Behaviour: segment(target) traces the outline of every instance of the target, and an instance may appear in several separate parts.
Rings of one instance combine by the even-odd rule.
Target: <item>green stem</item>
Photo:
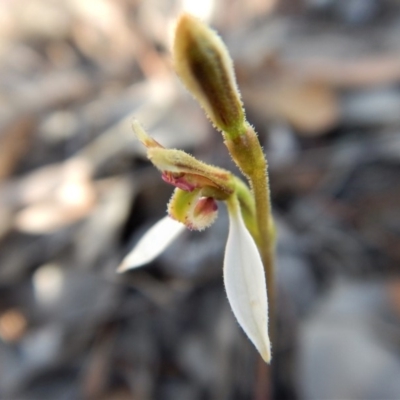
[[[275,284],[274,257],[275,238],[273,221],[271,216],[270,197],[267,170],[267,164],[264,157],[264,169],[255,172],[249,176],[254,195],[256,207],[256,217],[258,224],[258,228],[260,240],[259,248],[261,256],[266,272],[267,287],[270,312],[270,320],[274,322],[274,310],[275,298],[274,300]],[[272,326],[273,322],[269,325]]]
[[[253,195],[248,186],[242,180],[235,176],[235,191],[240,207],[243,219],[247,228],[258,246],[260,245],[258,228],[255,211],[255,204]]]

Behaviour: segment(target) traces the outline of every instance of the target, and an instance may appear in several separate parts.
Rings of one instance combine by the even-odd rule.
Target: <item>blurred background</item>
[[[400,1],[396,0],[84,0],[2,0],[0,6],[0,399],[220,400],[385,399],[400,399],[400,116]],[[169,49],[172,23],[183,9],[195,14],[217,28],[232,54],[249,121],[255,125],[269,161],[272,198],[278,231],[277,260],[277,336],[273,348],[272,370],[267,369],[233,318],[222,284],[222,261],[228,221],[222,205],[217,223],[203,233],[185,233],[158,259],[146,267],[119,276],[114,272],[122,258],[153,223],[163,216],[172,191],[146,159],[144,150],[133,138],[130,123],[135,116],[163,146],[183,149],[203,160],[236,171],[220,138],[172,71]]]

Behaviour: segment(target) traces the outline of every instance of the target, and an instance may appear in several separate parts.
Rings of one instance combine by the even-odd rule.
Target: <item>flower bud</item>
[[[217,34],[199,20],[187,14],[183,14],[177,23],[173,50],[175,69],[186,87],[192,94],[204,109],[206,113],[216,127],[227,134],[232,139],[244,133],[245,129],[245,116],[239,92],[236,83],[232,62],[225,46]]]

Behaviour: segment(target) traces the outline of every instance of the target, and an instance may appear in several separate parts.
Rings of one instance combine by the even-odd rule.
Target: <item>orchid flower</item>
[[[257,349],[264,360],[269,363],[271,359],[271,347],[268,329],[268,300],[271,296],[273,263],[274,228],[270,211],[269,193],[266,169],[266,161],[256,134],[246,120],[231,61],[225,46],[216,34],[200,21],[186,14],[179,19],[176,29],[174,48],[175,68],[184,84],[199,102],[212,122],[222,133],[231,156],[248,180],[251,188],[229,171],[202,162],[184,151],[166,148],[149,136],[136,120],[133,124],[133,130],[137,138],[147,149],[147,157],[161,173],[162,179],[176,188],[168,205],[168,215],[156,223],[143,237],[121,263],[118,272],[123,272],[145,265],[153,260],[186,229],[201,231],[211,226],[217,217],[218,209],[217,202],[224,202],[227,206],[229,217],[229,231],[226,246],[223,267],[224,283],[229,303],[239,324]],[[266,285],[265,270],[268,278]]]

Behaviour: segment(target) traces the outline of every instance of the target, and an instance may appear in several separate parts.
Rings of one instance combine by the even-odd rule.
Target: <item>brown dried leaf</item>
[[[0,315],[0,338],[5,342],[13,343],[19,341],[24,334],[26,330],[28,323],[25,317],[20,310],[16,309],[8,309]]]
[[[96,196],[94,187],[90,177],[90,166],[83,160],[77,159],[73,159],[60,166],[53,166],[38,172],[27,181],[25,187],[22,185],[21,199],[30,205],[18,213],[15,220],[15,227],[23,232],[32,233],[48,233],[77,221],[87,215],[92,209],[95,203]]]
[[[35,125],[34,117],[27,116],[20,116],[11,122],[4,128],[0,134],[0,182],[12,174],[22,157],[27,153],[29,146],[29,141]]]

